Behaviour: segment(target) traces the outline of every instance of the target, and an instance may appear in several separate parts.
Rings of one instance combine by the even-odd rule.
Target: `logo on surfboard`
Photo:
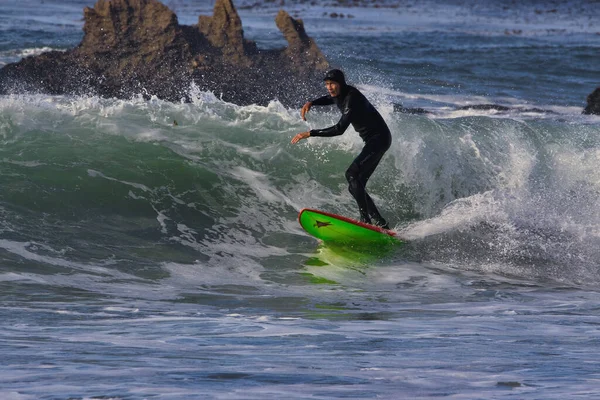
[[[320,228],[329,226],[333,225],[329,222],[324,222],[316,220],[315,222],[316,222],[314,226],[318,228]]]

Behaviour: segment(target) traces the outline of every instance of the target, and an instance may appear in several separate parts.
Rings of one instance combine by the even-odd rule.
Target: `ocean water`
[[[369,190],[406,244],[385,254],[357,254],[353,249],[325,247],[304,233],[295,219],[300,208],[309,207],[357,217],[356,207],[345,186],[344,171],[362,146],[353,129],[334,139],[314,138],[292,146],[289,141],[298,131],[331,125],[340,117],[334,109],[313,109],[303,123],[298,108],[286,108],[275,99],[266,107],[227,104],[218,95],[189,88],[193,101],[185,104],[135,97],[126,100],[25,94],[0,96],[0,399],[432,399],[596,399],[600,390],[600,117],[581,115],[587,95],[598,86],[599,8],[595,1],[476,2],[440,1],[384,3],[391,7],[342,7],[286,1],[283,8],[303,19],[307,31],[334,64],[377,105],[393,133],[393,145],[369,183]],[[82,8],[94,4],[86,0],[38,1],[0,2],[0,66],[49,50],[73,48],[82,39]],[[285,45],[273,21],[280,3],[237,2],[247,36],[265,49]],[[166,1],[184,24],[195,24],[200,13],[210,14],[214,2]],[[423,110],[416,114],[398,112],[400,107]]]

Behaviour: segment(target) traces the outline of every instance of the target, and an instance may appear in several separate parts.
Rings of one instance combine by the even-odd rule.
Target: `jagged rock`
[[[326,70],[329,65],[322,53],[312,39],[306,34],[302,20],[296,20],[290,16],[287,12],[280,10],[275,20],[277,26],[284,36],[288,44],[285,54],[293,63],[292,67],[299,73],[303,73],[309,70]]]
[[[596,88],[593,92],[588,95],[587,100],[587,105],[584,110],[582,114],[587,114],[600,115],[600,87]]]
[[[156,0],[98,0],[93,9],[86,7],[84,11],[84,37],[80,45],[73,51],[74,64],[94,73],[90,79],[94,80],[99,94],[114,97],[126,97],[139,93],[151,95],[171,100],[179,100],[185,96],[190,83],[189,62],[193,55],[192,51],[193,43],[201,39],[178,24],[177,16],[166,6]]]
[[[156,1],[98,0],[94,8],[85,7],[84,12],[85,24],[83,28],[85,35],[78,50],[99,53],[117,52],[124,53],[138,53],[152,55],[164,48],[168,47],[176,42],[176,37],[180,32],[176,15],[164,5]]]
[[[322,74],[329,66],[324,56],[311,38],[306,34],[302,22],[294,19],[284,11],[280,11],[275,21],[288,43],[288,47],[280,50],[260,50],[253,41],[244,40],[242,26],[231,0],[219,0],[215,5],[213,17],[200,17],[197,29],[210,42],[212,50],[202,52],[193,59],[193,81],[203,90],[210,90],[221,96],[224,100],[236,103],[260,103],[276,98],[288,105],[298,105],[322,92]]]
[[[321,75],[330,66],[313,40],[306,34],[302,21],[293,19],[283,10],[277,15],[276,22],[288,42],[288,48],[262,51],[252,41],[245,39],[241,20],[231,0],[216,0],[213,16],[200,16],[197,25],[191,26],[180,25],[176,16],[168,7],[156,0],[98,0],[94,7],[84,9],[84,38],[76,48],[63,52],[52,52],[26,58],[17,63],[9,64],[0,70],[0,93],[39,92],[53,94],[95,94],[107,97],[127,98],[139,94],[175,101],[187,99],[190,86],[194,83],[201,89],[212,91],[226,101],[242,104],[264,104],[277,97],[286,105],[297,105],[321,92]]]
[[[257,53],[257,48],[254,42],[245,40],[243,33],[242,22],[231,0],[222,0],[215,4],[213,16],[199,16],[198,28],[202,34],[206,37],[212,46],[221,50],[225,60],[230,63],[242,65],[247,67],[251,64],[248,55]]]

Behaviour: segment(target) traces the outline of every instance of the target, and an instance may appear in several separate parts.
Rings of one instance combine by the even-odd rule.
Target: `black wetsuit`
[[[347,170],[345,175],[349,185],[349,191],[355,199],[358,205],[362,222],[373,223],[387,228],[387,222],[380,214],[365,188],[367,182],[385,153],[391,145],[391,133],[383,118],[375,108],[358,89],[348,85],[342,85],[341,93],[338,97],[325,96],[312,101],[312,105],[329,105],[336,104],[342,113],[342,117],[336,125],[328,128],[311,130],[309,135],[314,136],[331,137],[343,134],[351,123],[365,143],[364,148]]]

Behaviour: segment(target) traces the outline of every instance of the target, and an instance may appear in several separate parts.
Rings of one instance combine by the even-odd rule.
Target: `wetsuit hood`
[[[345,77],[342,71],[338,69],[332,69],[325,74],[324,81],[330,80],[339,83],[343,89],[347,84],[346,83]]]

